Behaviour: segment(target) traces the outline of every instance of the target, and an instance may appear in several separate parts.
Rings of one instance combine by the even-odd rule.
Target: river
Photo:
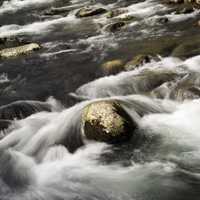
[[[42,48],[27,55],[0,60],[0,108],[12,102],[24,100],[48,102],[52,107],[51,112],[39,112],[18,120],[12,121],[12,125],[1,132],[0,149],[0,200],[172,200],[200,200],[200,103],[199,98],[200,76],[200,28],[197,23],[200,16],[199,10],[195,9],[191,12],[176,13],[177,6],[164,4],[161,0],[33,0],[0,0],[0,38],[11,37],[40,44]],[[138,125],[138,133],[142,139],[136,144],[131,139],[128,143],[115,145],[91,141],[81,137],[81,116],[83,108],[90,103],[101,99],[105,100],[116,99],[121,102],[124,108]],[[158,83],[153,79],[138,78],[143,70],[151,69],[155,73],[165,70],[171,71],[179,77],[175,80],[184,79],[193,80],[192,84],[195,88],[195,95],[189,96],[183,96],[175,95],[177,89],[163,87],[164,97],[158,98],[156,91],[149,93],[150,88],[154,87]],[[101,7],[107,10],[122,9],[126,11],[119,16],[123,17],[128,15],[134,18],[118,31],[110,31],[105,27],[114,22],[116,18],[109,18],[104,14],[83,18],[76,17],[77,10],[88,5]],[[138,68],[118,73],[109,73],[102,67],[105,62],[117,59],[127,62],[139,54],[152,55],[153,59]],[[56,14],[48,14],[52,8],[64,8],[69,11]],[[172,81],[160,78],[159,84]]]

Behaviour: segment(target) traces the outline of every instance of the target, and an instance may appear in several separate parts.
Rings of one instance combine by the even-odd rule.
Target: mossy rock
[[[112,100],[114,101],[100,101],[92,103],[85,107],[82,117],[82,131],[86,138],[90,140],[101,141],[99,142],[115,143],[119,143],[127,140],[130,139],[133,133],[136,128],[136,123],[134,123],[130,117],[121,106],[119,102]]]
[[[116,60],[111,60],[106,62],[101,65],[103,66],[101,66],[103,71],[107,74],[115,74],[120,72],[124,70],[124,61],[120,59],[114,59]]]

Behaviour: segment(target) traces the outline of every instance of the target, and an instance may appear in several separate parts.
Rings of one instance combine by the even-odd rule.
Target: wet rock
[[[18,101],[11,103],[7,105],[1,106],[0,109],[0,119],[7,120],[22,119],[27,117],[35,113],[45,111],[50,112],[51,110],[51,105],[47,103],[38,101]]]
[[[194,12],[194,8],[191,6],[187,6],[189,7],[186,7],[182,9],[176,11],[175,14],[189,14],[193,12]]]
[[[175,90],[172,90],[170,95],[170,99],[173,99],[177,101],[191,100],[195,99],[199,99],[200,97],[200,87],[193,86],[191,87],[175,88],[173,89]]]
[[[33,51],[39,50],[42,47],[39,44],[35,43],[29,43],[31,44],[27,44],[20,46],[16,47],[8,48],[1,50],[0,51],[0,58],[7,58],[16,57],[22,55],[27,54]]]
[[[90,140],[94,140],[102,142],[115,143],[122,142],[128,140],[132,135],[136,127],[136,124],[132,121],[130,117],[124,110],[117,101],[98,101],[100,102],[95,102],[90,104],[84,109],[82,117],[82,129],[84,134],[86,138]]]
[[[184,75],[183,77],[174,81],[163,83],[162,85],[155,89],[151,92],[151,96],[162,99],[166,98],[178,101],[190,100],[194,99],[198,99],[200,96],[200,79],[198,74],[191,73],[191,74]]]
[[[138,55],[133,58],[133,60],[130,60],[130,61],[126,63],[125,68],[127,70],[133,70],[133,69],[145,64],[148,63],[152,60],[152,56],[148,55],[144,55],[140,54],[142,55]]]
[[[172,52],[171,56],[175,57],[184,58],[188,58],[193,56],[198,55],[200,54],[200,38],[198,37],[196,38],[194,38],[190,41],[183,42],[183,43],[176,47]]]
[[[169,97],[169,98],[174,99],[178,101],[181,101],[191,99],[196,99],[200,97],[200,81],[199,74],[197,73],[191,73],[185,76],[175,84],[175,85],[171,90]]]
[[[159,23],[163,23],[161,24],[169,22],[169,19],[166,17],[160,17],[162,18],[158,18],[157,21]]]
[[[113,60],[105,62],[102,66],[103,71],[107,74],[113,74],[121,72],[124,68],[124,64],[123,60],[117,59],[115,60]]]
[[[158,87],[153,90],[150,94],[150,96],[155,97],[153,98],[158,98],[162,99],[169,98],[169,96],[173,87],[174,87],[175,83],[173,82],[168,82],[164,83]]]
[[[124,21],[117,21],[119,22],[114,22],[110,24],[109,24],[106,26],[105,26],[104,30],[110,32],[114,33],[115,32],[120,31],[123,27],[127,25],[128,24]]]
[[[80,18],[93,16],[103,14],[107,12],[107,10],[103,8],[99,7],[92,7],[89,6],[82,8],[76,13],[76,17]]]

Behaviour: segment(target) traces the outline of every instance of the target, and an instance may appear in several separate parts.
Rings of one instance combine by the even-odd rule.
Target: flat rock
[[[7,58],[16,57],[22,55],[27,54],[33,51],[38,50],[42,47],[39,44],[35,43],[31,43],[29,44],[28,44],[16,47],[8,48],[4,49],[0,51],[0,58]]]

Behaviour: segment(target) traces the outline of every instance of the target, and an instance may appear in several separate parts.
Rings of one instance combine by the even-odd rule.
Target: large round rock
[[[130,117],[120,105],[117,101],[99,101],[90,104],[86,106],[83,112],[82,121],[82,130],[87,139],[95,140],[97,141],[111,143],[120,143],[120,142],[128,140],[132,135],[135,128],[136,128],[136,124],[134,123]]]

